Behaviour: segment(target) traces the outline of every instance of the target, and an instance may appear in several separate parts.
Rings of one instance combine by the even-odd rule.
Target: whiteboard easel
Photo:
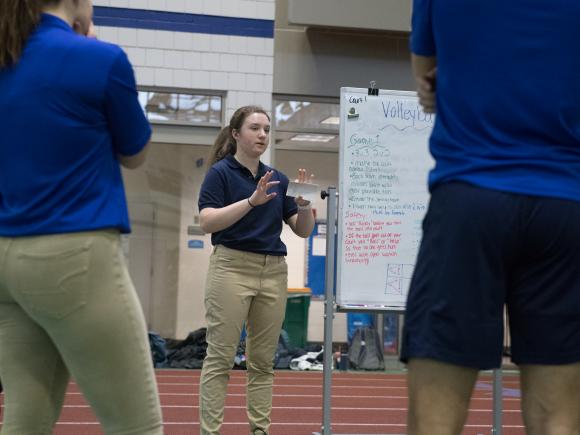
[[[423,112],[414,92],[375,90],[371,96],[368,89],[354,88],[341,88],[339,176],[338,238],[337,303],[340,310],[374,310],[403,311],[422,234],[422,223],[429,199],[427,176],[434,163],[428,151],[428,141],[434,122],[434,116]]]
[[[332,435],[331,423],[332,349],[332,323],[335,311],[390,311],[403,312],[422,232],[421,225],[428,204],[427,174],[433,163],[427,148],[428,140],[434,121],[433,117],[424,114],[418,104],[416,94],[410,92],[375,90],[355,88],[341,88],[340,158],[339,179],[341,199],[339,203],[336,188],[331,187],[321,195],[323,199],[328,198],[327,211],[326,283],[324,317],[323,430],[313,435]],[[493,393],[493,416],[492,435],[501,435],[502,394],[501,369],[494,370]],[[335,263],[338,267],[337,275],[336,300],[334,294]],[[335,246],[335,236],[338,232],[338,246]]]

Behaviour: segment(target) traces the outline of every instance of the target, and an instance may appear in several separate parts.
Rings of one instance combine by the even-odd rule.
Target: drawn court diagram
[[[410,284],[414,268],[414,264],[388,264],[387,267],[386,280],[385,295],[394,295],[401,296],[406,295]]]

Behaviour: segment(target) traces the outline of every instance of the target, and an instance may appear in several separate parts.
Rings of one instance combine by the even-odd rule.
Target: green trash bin
[[[311,296],[309,292],[294,293],[289,291],[287,301],[285,319],[283,324],[283,328],[288,334],[291,345],[300,348],[304,348],[307,342],[308,320],[308,316]]]

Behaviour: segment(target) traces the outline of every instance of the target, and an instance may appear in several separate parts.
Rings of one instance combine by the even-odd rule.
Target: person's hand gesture
[[[264,204],[268,202],[274,198],[278,194],[275,192],[268,192],[271,188],[279,183],[279,181],[270,181],[273,175],[274,171],[270,170],[265,175],[261,177],[259,181],[256,189],[249,199],[250,205],[253,207]]]
[[[298,176],[299,177],[295,179],[295,182],[300,183],[311,184],[313,179],[314,179],[314,174],[310,174],[310,176],[307,176],[307,172],[306,169],[299,169]],[[299,196],[295,198],[295,200],[296,204],[300,207],[306,207],[310,205],[310,201],[307,200],[302,197],[303,196]]]
[[[434,68],[426,74],[417,80],[419,102],[423,109],[424,113],[436,113],[436,80],[437,68]]]
[[[86,36],[90,38],[97,38],[97,36],[94,24],[91,20]]]
[[[73,30],[77,33],[84,36],[91,38],[96,38],[97,37],[94,25],[95,24],[91,21],[90,23],[86,24],[78,20],[73,23]]]

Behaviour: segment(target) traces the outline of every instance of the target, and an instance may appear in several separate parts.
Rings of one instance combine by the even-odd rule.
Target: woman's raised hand
[[[298,172],[298,178],[295,179],[295,182],[300,183],[308,184],[312,184],[314,178],[314,174],[310,174],[310,176],[307,176],[307,172],[306,169],[301,168]],[[296,204],[301,207],[305,207],[309,205],[310,201],[307,200],[302,197],[303,196],[299,196],[295,198],[295,200]]]
[[[310,174],[310,176],[307,176],[307,170],[302,168],[298,170],[298,177],[294,181],[298,183],[303,183],[312,184],[314,178],[314,174]]]
[[[256,189],[249,199],[251,205],[256,206],[261,205],[266,203],[278,195],[276,192],[268,192],[272,187],[280,183],[280,181],[270,181],[273,175],[274,171],[270,170],[265,175],[261,177],[259,181]]]

